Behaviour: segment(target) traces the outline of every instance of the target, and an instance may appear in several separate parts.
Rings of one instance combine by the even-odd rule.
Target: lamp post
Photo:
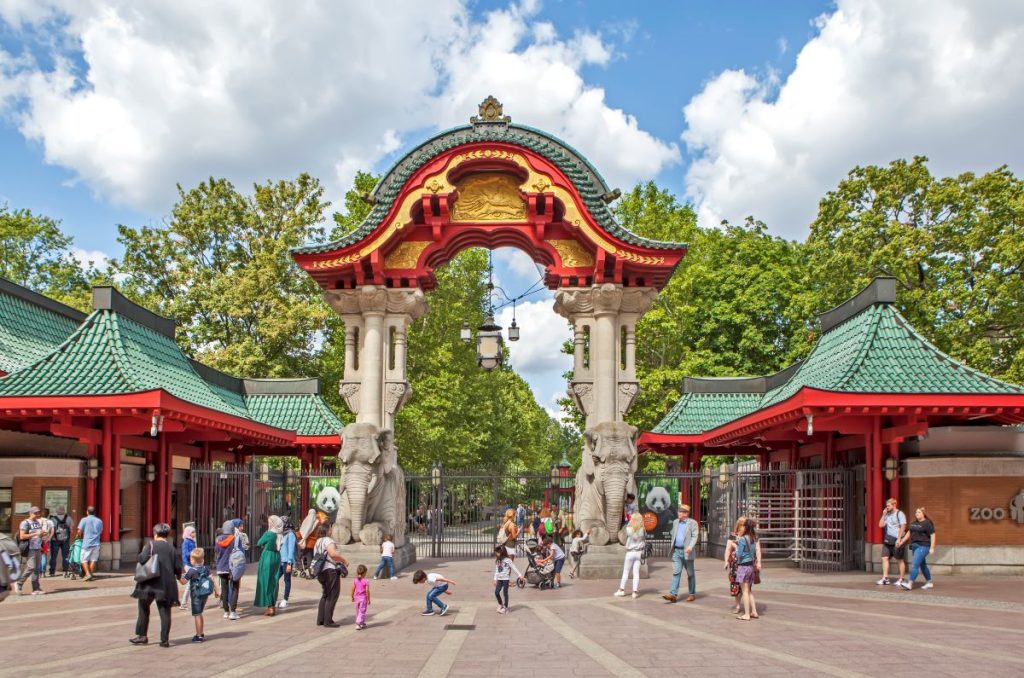
[[[492,316],[488,316],[487,321],[477,329],[477,361],[479,366],[489,371],[499,366],[503,362],[504,344],[500,326],[496,324]]]
[[[99,460],[95,457],[89,457],[87,461],[87,475],[89,479],[94,480],[98,479],[99,471]]]
[[[156,478],[156,469],[155,465],[151,463],[147,463],[145,466],[145,480],[150,483],[154,482]]]
[[[891,456],[886,458],[884,465],[884,476],[887,481],[894,481],[898,474],[899,464],[897,458]]]
[[[430,528],[431,535],[432,557],[440,557],[440,544],[441,524],[443,513],[442,467],[440,463],[436,461],[431,470],[431,482],[433,497],[433,513]]]

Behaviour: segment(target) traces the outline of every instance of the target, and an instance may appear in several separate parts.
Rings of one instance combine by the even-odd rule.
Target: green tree
[[[105,272],[90,262],[81,266],[72,255],[73,239],[61,230],[59,221],[43,215],[37,215],[26,209],[12,209],[5,203],[0,205],[0,276],[82,310],[88,310],[90,305],[90,285],[110,280]]]
[[[118,241],[124,246],[124,256],[113,265],[129,294],[151,309],[176,319],[179,323],[178,339],[185,350],[213,366],[236,375],[280,377],[315,374],[320,344],[330,312],[313,280],[296,266],[289,255],[290,247],[324,238],[324,212],[327,207],[319,181],[303,173],[294,180],[254,185],[252,195],[242,195],[228,180],[212,178],[187,191],[178,186],[179,196],[166,226],[135,228],[120,225]]]
[[[1018,382],[1024,381],[1024,232],[1024,183],[1004,166],[978,177],[971,173],[945,178],[933,178],[924,156],[895,161],[886,166],[857,167],[822,200],[807,243],[811,284],[802,301],[806,309],[820,311],[841,302],[878,275],[894,276],[898,282],[897,305],[910,322],[944,351],[978,369]]]

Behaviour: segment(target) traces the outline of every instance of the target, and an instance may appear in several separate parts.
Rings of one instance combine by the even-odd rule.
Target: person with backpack
[[[203,611],[208,599],[211,594],[219,598],[220,594],[205,563],[205,552],[203,548],[197,547],[190,552],[189,559],[189,567],[184,576],[191,602],[191,611],[195,626],[195,634],[192,639],[192,643],[205,642]]]
[[[54,530],[50,545],[49,577],[54,577],[56,573],[56,566],[59,558],[61,565],[62,575],[67,577],[70,571],[69,556],[72,532],[74,525],[74,520],[66,512],[66,506],[58,506],[55,514],[50,517]]]
[[[216,570],[220,580],[222,593],[221,600],[225,619],[238,620],[237,608],[241,579],[245,575],[246,558],[245,554],[249,546],[248,539],[242,529],[242,521],[236,518],[225,522],[222,526],[220,536],[216,542],[215,549]]]
[[[18,542],[19,550],[24,560],[23,568],[14,585],[15,591],[23,595],[23,583],[31,577],[32,595],[42,595],[39,579],[41,569],[42,543],[45,531],[40,520],[41,510],[36,506],[31,506],[28,517],[20,523],[18,534]]]
[[[17,542],[8,535],[0,532],[0,602],[6,599],[10,593],[20,573],[20,553]]]
[[[907,521],[906,516],[898,507],[898,501],[894,498],[888,498],[879,522],[879,527],[883,529],[882,566],[882,576],[875,584],[880,585],[888,585],[892,582],[889,577],[891,560],[895,560],[898,564],[899,570],[899,578],[895,584],[901,587],[906,578],[906,565],[904,548],[900,544],[907,530]]]

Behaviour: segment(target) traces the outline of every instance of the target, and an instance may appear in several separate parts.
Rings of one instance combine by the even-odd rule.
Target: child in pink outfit
[[[351,596],[356,608],[356,629],[359,630],[366,628],[365,620],[367,608],[370,603],[369,581],[366,577],[368,571],[365,565],[360,564],[357,568],[356,577],[353,581],[352,592]]]

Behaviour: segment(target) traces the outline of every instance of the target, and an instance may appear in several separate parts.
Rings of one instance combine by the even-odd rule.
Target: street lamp
[[[898,459],[894,457],[889,457],[885,459],[884,468],[884,476],[887,481],[892,481],[898,476],[899,464]]]
[[[464,322],[460,330],[460,337],[461,341],[467,343],[471,341],[472,335],[470,326],[468,322]]]
[[[510,342],[514,342],[519,340],[520,336],[520,329],[514,316],[512,322],[508,330],[508,338]]]
[[[156,477],[156,469],[155,465],[151,463],[147,463],[145,466],[145,478],[147,482],[151,483],[155,481]]]
[[[430,530],[432,553],[432,557],[440,557],[440,545],[441,521],[443,513],[442,508],[442,502],[443,490],[441,489],[442,475],[442,469],[439,462],[436,462],[431,469],[431,476],[432,494],[434,495],[433,508],[433,514],[430,524]]]
[[[94,480],[98,477],[99,471],[99,460],[95,457],[90,457],[87,461],[87,474],[88,478]]]
[[[477,357],[478,365],[489,372],[501,364],[503,359],[503,341],[500,326],[496,324],[492,316],[488,316],[487,321],[477,329]]]

